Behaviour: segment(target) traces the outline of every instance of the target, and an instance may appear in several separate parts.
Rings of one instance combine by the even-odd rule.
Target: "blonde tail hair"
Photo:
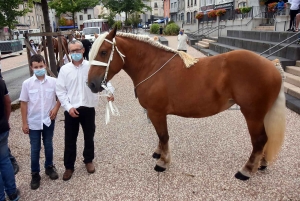
[[[277,98],[273,105],[266,115],[264,119],[264,123],[265,129],[268,139],[268,140],[264,148],[264,157],[266,161],[272,163],[276,158],[276,157],[280,150],[284,140],[284,136],[286,123],[286,115],[285,98],[283,82],[282,80],[281,89]]]

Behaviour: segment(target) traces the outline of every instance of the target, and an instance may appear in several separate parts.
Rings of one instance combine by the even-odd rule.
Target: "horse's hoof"
[[[240,172],[237,172],[235,175],[236,178],[244,181],[249,179],[250,177],[244,175]]]
[[[155,171],[159,172],[163,172],[167,169],[162,167],[161,167],[157,165],[156,165],[154,169]]]
[[[153,158],[158,159],[161,157],[161,154],[158,154],[154,152],[152,156]]]
[[[262,171],[266,169],[268,167],[266,166],[261,166],[257,169],[261,171]]]

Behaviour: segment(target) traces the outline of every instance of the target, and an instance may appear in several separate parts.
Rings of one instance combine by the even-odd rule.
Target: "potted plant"
[[[251,11],[252,7],[242,7],[244,8],[240,8],[242,14],[249,13]]]
[[[236,8],[235,11],[236,14],[241,14],[241,9],[240,8]]]
[[[198,12],[195,17],[196,19],[200,19],[203,18],[204,14],[203,12]]]
[[[208,12],[207,15],[209,18],[213,18],[216,17],[216,10],[212,10]]]
[[[216,12],[216,16],[220,16],[225,14],[226,13],[226,9],[219,9],[214,12]]]

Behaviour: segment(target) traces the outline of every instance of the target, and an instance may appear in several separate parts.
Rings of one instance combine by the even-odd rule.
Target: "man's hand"
[[[107,101],[112,101],[113,103],[114,99],[114,96],[112,95],[108,97],[107,96]]]
[[[54,120],[56,118],[58,111],[58,110],[54,108],[54,109],[51,110],[49,115],[51,120]]]
[[[22,130],[24,133],[25,134],[29,134],[29,128],[28,124],[23,124],[22,126]]]
[[[79,113],[75,108],[71,108],[69,111],[70,116],[72,116],[74,118],[80,117],[79,116],[78,117]]]

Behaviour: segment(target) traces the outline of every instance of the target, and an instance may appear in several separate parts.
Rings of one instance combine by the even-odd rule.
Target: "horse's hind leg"
[[[251,174],[252,173],[256,172],[260,164],[260,160],[262,159],[264,147],[268,139],[264,126],[263,118],[258,118],[256,117],[250,118],[243,112],[245,116],[247,122],[248,128],[251,138],[251,140],[253,148],[250,158],[240,171],[238,171],[235,175],[236,178],[242,180],[246,180],[250,178]]]
[[[167,167],[167,164],[170,163],[170,159],[171,159],[169,151],[169,143],[168,145],[169,137],[167,128],[167,124],[166,115],[162,115],[148,110],[148,114],[151,121],[156,131],[159,138],[159,141],[158,146],[153,155],[153,158],[157,158],[158,159],[156,165],[154,169],[159,172],[165,171]]]

